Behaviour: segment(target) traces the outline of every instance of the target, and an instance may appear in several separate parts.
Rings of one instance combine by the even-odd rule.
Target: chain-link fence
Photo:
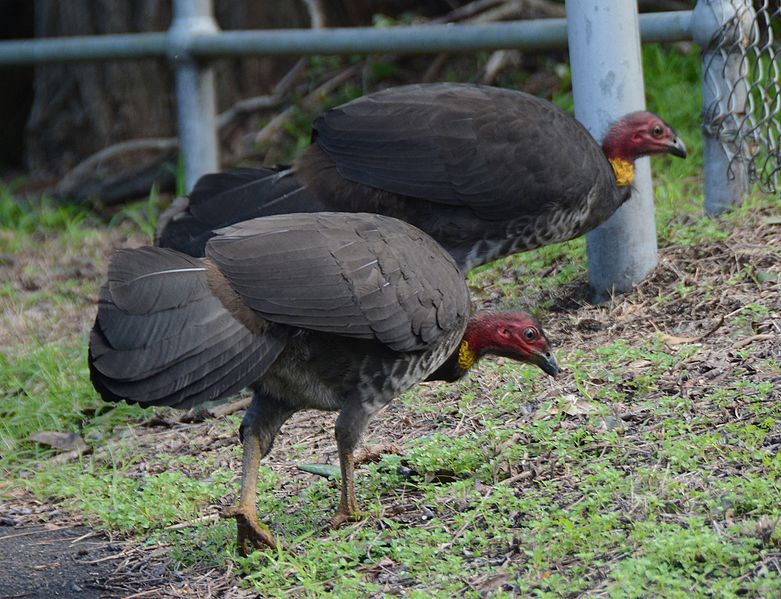
[[[748,178],[764,191],[776,193],[779,189],[779,174],[781,170],[781,97],[779,38],[781,31],[781,2],[776,0],[722,0],[703,3],[722,26],[704,50],[703,84],[716,91],[711,102],[703,106],[703,126],[706,133],[720,140],[729,160],[729,178],[740,176],[739,170],[747,170]]]

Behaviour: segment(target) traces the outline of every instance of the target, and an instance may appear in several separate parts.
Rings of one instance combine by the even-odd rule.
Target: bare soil
[[[5,599],[28,597],[80,597],[85,599],[122,596],[121,590],[106,582],[116,568],[116,559],[121,557],[120,546],[82,526],[59,526],[50,523],[43,525],[25,525],[0,528],[0,552],[4,565],[0,572],[0,598]]]

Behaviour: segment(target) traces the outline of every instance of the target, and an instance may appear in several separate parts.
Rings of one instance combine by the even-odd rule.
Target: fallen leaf
[[[367,463],[375,463],[380,461],[383,455],[404,455],[403,451],[397,444],[391,443],[385,443],[360,449],[355,453],[354,460],[356,466]]]
[[[42,431],[29,435],[29,439],[40,444],[49,446],[61,451],[73,451],[82,453],[89,448],[81,436],[75,433],[69,432]]]
[[[670,335],[663,333],[659,333],[660,339],[667,345],[673,346],[698,342],[702,339],[702,336],[690,337],[685,337]]]
[[[458,481],[463,479],[465,477],[456,475],[452,470],[438,470],[433,472],[425,472],[423,475],[423,479],[425,483],[442,484],[447,484]]]
[[[667,334],[658,329],[655,324],[652,323],[662,341],[666,344],[670,346],[692,343],[696,343],[706,338],[712,334],[723,325],[725,317],[721,316],[718,322],[708,331],[701,335],[693,337],[681,337]]]
[[[336,466],[328,464],[298,464],[297,468],[302,471],[324,477],[330,479],[340,479],[341,475],[340,468]]]
[[[781,216],[777,216],[773,215],[774,216],[769,216],[764,219],[764,223],[766,224],[773,225],[781,225]]]
[[[483,594],[488,594],[503,587],[505,585],[509,583],[513,580],[513,574],[505,572],[489,576],[481,581],[473,583],[472,586]]]
[[[644,369],[649,367],[653,365],[652,361],[644,359],[638,359],[632,361],[627,364],[627,367],[633,369]]]
[[[747,346],[753,343],[775,339],[775,334],[756,334],[737,341],[733,343],[731,347],[734,349],[739,349]]]
[[[568,394],[561,397],[558,403],[549,407],[546,411],[546,415],[553,415],[561,413],[566,414],[571,416],[589,414],[599,411],[597,405],[582,397],[572,394]]]

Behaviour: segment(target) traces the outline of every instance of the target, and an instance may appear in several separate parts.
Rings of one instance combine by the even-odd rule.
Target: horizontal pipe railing
[[[368,28],[343,28],[312,30],[285,29],[264,31],[225,31],[216,36],[195,36],[191,42],[191,50],[194,55],[216,57],[252,54],[273,55],[396,53],[424,53],[450,51],[494,50],[508,48],[543,49],[567,47],[567,19],[541,19],[532,21],[521,21],[474,25],[440,25],[405,27],[384,29]],[[644,42],[666,42],[690,40],[691,34],[689,30],[691,11],[672,12],[641,15],[640,20],[641,37]]]
[[[78,36],[55,38],[16,40],[0,42],[0,65],[14,65],[44,63],[151,58],[165,56],[168,45],[166,32],[155,33],[116,34],[93,36]]]
[[[391,28],[281,29],[277,30],[223,31],[212,34],[194,34],[188,41],[187,50],[192,57],[212,58],[233,56],[260,55],[364,54],[371,53],[424,53],[446,51],[468,51],[513,48],[544,49],[567,46],[566,19],[532,20],[473,25],[429,25]],[[161,32],[4,41],[0,43],[0,65],[131,59],[167,56],[171,50],[167,33]],[[690,40],[691,11],[676,11],[640,15],[640,29],[643,42],[668,42]]]

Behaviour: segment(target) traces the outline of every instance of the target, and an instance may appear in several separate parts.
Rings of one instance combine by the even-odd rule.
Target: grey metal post
[[[693,39],[702,50],[702,127],[704,138],[704,179],[705,211],[709,214],[718,214],[741,203],[749,189],[748,165],[738,140],[741,123],[745,119],[748,90],[746,79],[748,64],[742,51],[747,45],[753,20],[753,8],[749,0],[699,0],[692,15],[691,27]]]
[[[576,116],[597,139],[601,139],[610,124],[624,114],[645,108],[637,3],[630,0],[566,0],[570,60]],[[587,235],[587,253],[589,264],[589,281],[595,302],[604,301],[614,292],[625,292],[647,275],[657,264],[657,248],[650,168],[648,157],[636,162],[633,196],[609,220]]]
[[[190,51],[192,41],[196,36],[217,34],[218,28],[213,16],[212,0],[174,0],[174,18],[167,37],[169,58],[174,62],[176,70],[176,89],[180,151],[184,161],[186,191],[191,191],[200,176],[219,169],[214,72],[211,65],[199,62]]]

